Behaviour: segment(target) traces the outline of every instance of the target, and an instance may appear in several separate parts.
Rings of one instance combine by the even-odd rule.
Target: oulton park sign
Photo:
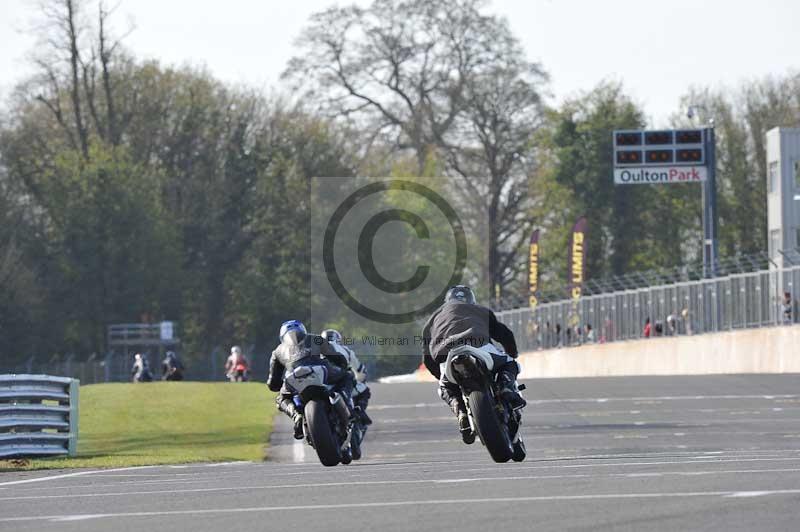
[[[623,185],[636,184],[663,184],[704,182],[707,178],[707,169],[705,166],[693,167],[679,166],[673,167],[665,167],[650,167],[614,168],[614,180],[615,184]]]
[[[707,132],[702,129],[683,129],[681,130],[617,130],[613,132],[613,163],[614,181],[615,185],[699,183],[707,181],[709,177],[708,159],[706,153]]]

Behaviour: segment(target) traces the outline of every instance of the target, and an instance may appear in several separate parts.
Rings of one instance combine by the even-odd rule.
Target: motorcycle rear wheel
[[[326,404],[319,400],[312,400],[307,403],[304,409],[310,437],[319,459],[324,466],[335,466],[339,464],[341,460],[341,453],[335,437],[332,432],[330,423],[327,412]]]
[[[471,392],[468,397],[470,407],[479,437],[494,461],[499,463],[508,462],[512,457],[513,451],[507,428],[497,416],[495,400],[490,391],[485,388]]]

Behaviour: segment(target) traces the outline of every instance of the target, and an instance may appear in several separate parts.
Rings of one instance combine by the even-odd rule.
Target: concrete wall
[[[794,325],[691,336],[653,338],[605,344],[586,345],[578,347],[523,353],[519,360],[523,367],[522,378],[584,377],[603,376],[735,374],[740,373],[800,373],[800,325]]]

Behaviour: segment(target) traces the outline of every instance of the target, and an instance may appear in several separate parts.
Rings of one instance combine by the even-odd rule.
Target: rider
[[[225,365],[226,375],[232,383],[240,379],[243,381],[247,379],[247,375],[249,368],[249,364],[247,359],[239,346],[232,346],[230,354],[226,361]]]
[[[511,407],[516,409],[524,407],[526,403],[518,391],[516,381],[520,368],[515,359],[519,355],[512,331],[498,320],[493,311],[477,304],[473,291],[468,286],[458,285],[452,287],[446,292],[444,304],[432,314],[423,329],[423,363],[432,374],[439,379],[439,396],[450,406],[457,418],[464,443],[472,443],[476,437],[472,431],[460,388],[448,380],[444,371],[444,365],[451,348],[463,345],[485,348],[493,356],[495,372],[502,387],[501,394]],[[505,353],[501,353],[490,341],[495,340],[503,346]]]
[[[183,380],[183,372],[184,368],[182,363],[174,351],[167,351],[165,358],[162,362],[162,380],[173,381],[178,381]]]
[[[334,348],[324,337],[307,333],[305,326],[299,320],[291,320],[283,323],[279,331],[280,343],[273,352],[270,359],[269,375],[267,381],[269,389],[275,392],[280,392],[276,398],[277,408],[291,418],[294,424],[294,439],[303,439],[303,416],[294,403],[293,393],[284,386],[284,373],[300,366],[324,366],[327,374],[327,382],[336,386],[352,414],[353,410],[351,397],[354,381],[353,374],[349,370],[346,356]]]
[[[152,374],[149,365],[149,358],[137,352],[134,357],[134,363],[131,372],[133,382],[149,382],[153,380]]]
[[[357,358],[354,351],[343,342],[343,338],[340,332],[334,329],[327,329],[322,331],[321,335],[338,350],[342,352],[347,358],[349,367],[354,373],[356,381],[352,396],[355,414],[358,415],[364,425],[371,425],[372,421],[366,412],[371,393],[370,389],[366,383],[367,377],[366,365]]]

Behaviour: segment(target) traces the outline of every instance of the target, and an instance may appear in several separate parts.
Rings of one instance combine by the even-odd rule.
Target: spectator
[[[555,347],[562,347],[561,328],[561,327],[560,323],[556,323],[555,326]]]
[[[573,328],[568,325],[565,329],[566,340],[565,345],[567,346],[571,346],[572,344],[572,329]]]
[[[654,333],[656,333],[653,335],[659,337],[663,335],[663,330],[664,330],[662,322],[660,320],[655,322]]]
[[[149,382],[153,380],[152,374],[149,367],[148,358],[137,352],[134,357],[134,362],[131,373],[132,375],[132,382],[136,383],[139,382]]]
[[[595,332],[593,329],[591,324],[586,324],[585,327],[585,339],[586,343],[594,343],[596,340]]]
[[[793,323],[793,309],[792,300],[790,292],[786,291],[783,298],[782,305],[783,315],[783,319],[784,323]]]
[[[684,308],[681,312],[681,315],[685,330],[685,334],[690,335],[694,334],[690,313],[688,308]]]
[[[668,315],[666,320],[667,324],[667,333],[673,336],[678,334],[677,317],[675,313],[670,313],[672,314]]]
[[[174,351],[168,351],[165,358],[162,363],[162,380],[173,381],[179,381],[183,380],[183,376],[184,366]]]
[[[651,334],[651,322],[650,317],[646,317],[645,325],[643,331],[643,337],[645,338],[649,338]]]

